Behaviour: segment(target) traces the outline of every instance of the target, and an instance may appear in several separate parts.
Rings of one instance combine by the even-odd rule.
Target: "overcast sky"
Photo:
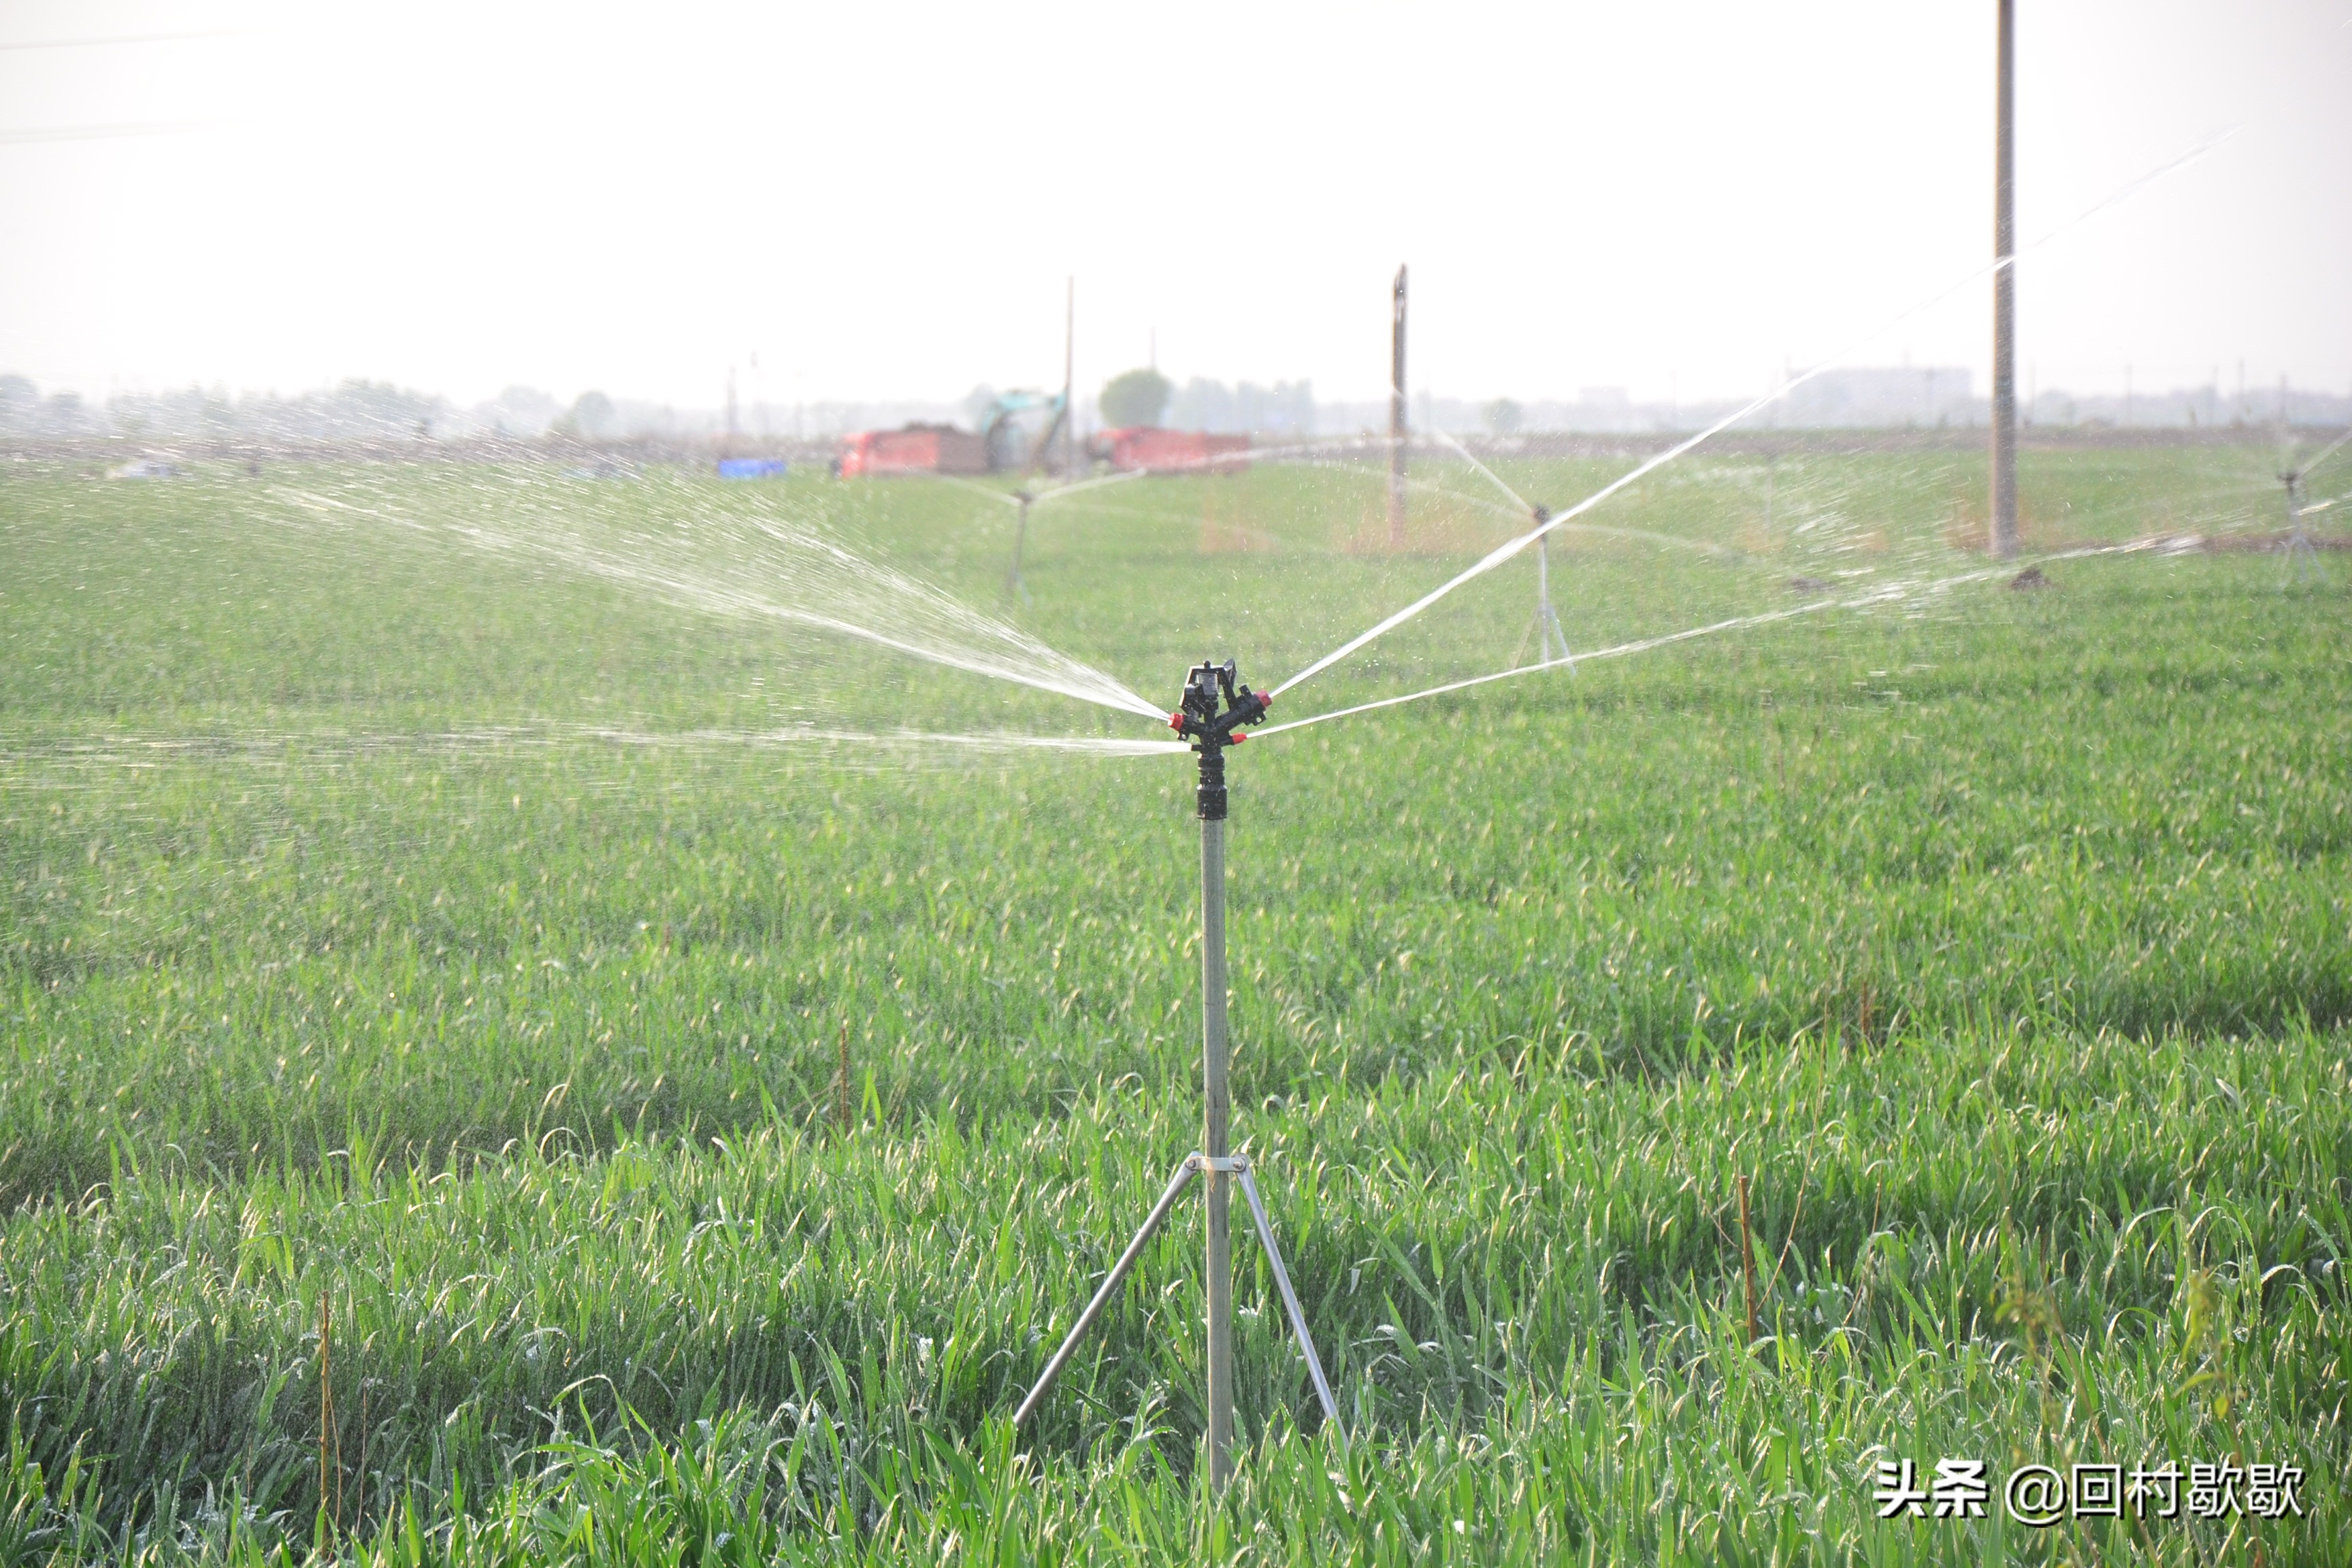
[[[196,383],[289,392],[360,374],[477,400],[513,382],[714,406],[735,363],[746,400],[958,396],[969,386],[1059,383],[1064,277],[1076,275],[1081,386],[1158,353],[1171,375],[1313,380],[1321,398],[1377,396],[1386,382],[1387,284],[1399,260],[1412,264],[1414,387],[1453,396],[1572,396],[1588,385],[1686,398],[1759,389],[1786,363],[1829,354],[1984,263],[1990,236],[1992,2],[1472,5],[769,5],[70,4],[0,0],[0,367],[92,394]],[[2021,267],[2021,378],[2082,390],[2197,384],[2352,384],[2352,0],[2020,0],[2020,233],[2028,241],[2221,132],[2221,148],[2036,252]],[[1987,285],[1979,282],[1890,332],[1865,360],[1988,365]],[[16,45],[215,31],[232,35],[49,48]],[[58,138],[51,132],[162,125],[168,133]]]

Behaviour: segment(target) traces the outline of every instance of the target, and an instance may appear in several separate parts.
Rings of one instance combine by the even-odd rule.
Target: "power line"
[[[228,128],[233,122],[219,121],[177,121],[130,122],[100,125],[38,127],[0,130],[0,145],[14,145],[62,142],[133,138]]]
[[[100,37],[87,37],[12,42],[0,42],[0,51],[92,47],[123,45],[140,45],[243,37],[249,36],[245,30],[222,30]]]

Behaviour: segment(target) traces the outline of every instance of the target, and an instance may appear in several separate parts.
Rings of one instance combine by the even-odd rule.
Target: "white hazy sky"
[[[1312,378],[1320,397],[1373,397],[1384,387],[1388,278],[1412,262],[1415,390],[1536,398],[1605,384],[1688,398],[1761,388],[1783,363],[1825,355],[1983,263],[1990,251],[1992,0],[1612,5],[759,5],[0,3],[0,367],[92,394],[193,383],[289,392],[359,374],[476,400],[515,382],[713,406],[734,363],[747,400],[958,395],[970,385],[1058,383],[1064,276],[1076,275],[1081,386],[1144,360],[1155,329],[1163,370],[1232,379]],[[2033,255],[2021,268],[2021,376],[2082,390],[2221,383],[2352,384],[2352,0],[2020,0],[2021,237],[2030,240],[2217,132],[2237,128],[2219,150]],[[1865,359],[1987,366],[1986,284],[1897,328]],[[26,132],[185,123],[163,134],[28,140]],[[231,34],[61,48],[17,45],[218,31]]]

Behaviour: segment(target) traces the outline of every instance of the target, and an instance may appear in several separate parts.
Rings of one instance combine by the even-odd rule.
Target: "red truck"
[[[986,445],[982,436],[944,425],[911,424],[898,430],[858,432],[841,438],[835,460],[836,472],[843,478],[913,474],[977,475],[989,472]]]
[[[1150,426],[1126,426],[1103,430],[1089,443],[1094,456],[1107,459],[1115,469],[1165,474],[1195,473],[1237,473],[1247,469],[1250,438],[1243,435],[1176,430]]]

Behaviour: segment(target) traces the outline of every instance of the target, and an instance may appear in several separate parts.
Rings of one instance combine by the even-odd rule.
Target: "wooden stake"
[[[1753,1345],[1760,1337],[1759,1323],[1753,1251],[1750,1229],[1748,1178],[1743,1173],[1737,1179],[1746,1306],[1746,1320],[1748,1342]]]
[[[320,1326],[318,1357],[320,1384],[319,1478],[319,1506],[321,1511],[330,1511],[331,1521],[339,1528],[339,1508],[331,1509],[330,1475],[331,1443],[335,1423],[331,1378],[331,1305],[330,1293],[322,1288],[320,1300]],[[340,1490],[340,1462],[335,1467],[336,1490]]]
[[[355,1468],[362,1489],[362,1501],[355,1512],[355,1528],[364,1521],[366,1461],[368,1455],[369,1423],[369,1396],[368,1381],[362,1376],[360,1383],[362,1396],[361,1409],[362,1442]],[[340,1479],[339,1475],[338,1516],[340,1513]]]
[[[850,1090],[849,1022],[845,1018],[841,1022],[838,1044],[838,1064],[836,1082],[836,1125],[844,1133],[849,1129],[851,1117]]]

